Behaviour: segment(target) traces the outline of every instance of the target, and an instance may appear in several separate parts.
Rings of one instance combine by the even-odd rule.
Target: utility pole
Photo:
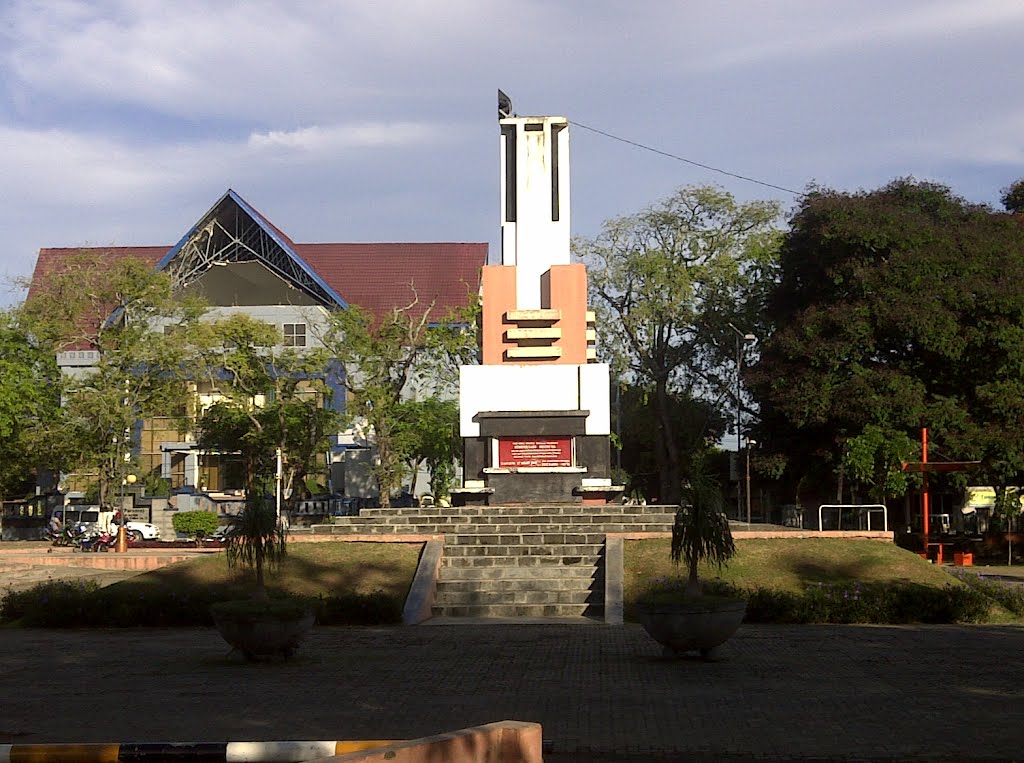
[[[746,441],[746,471],[745,475],[746,497],[746,511],[748,530],[751,523],[751,502],[750,479],[750,456],[751,446],[756,445],[756,441],[748,438]]]
[[[728,326],[736,335],[735,397],[737,477],[737,494],[736,515],[738,520],[742,515],[742,499],[741,482],[738,477],[739,467],[739,460],[742,444],[741,374],[744,344],[756,341],[756,336],[751,333],[744,333],[729,321]],[[749,515],[749,494],[748,496],[748,517]],[[749,490],[749,474],[748,476],[748,492]]]

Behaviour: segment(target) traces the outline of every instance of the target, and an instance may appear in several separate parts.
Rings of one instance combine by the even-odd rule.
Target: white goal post
[[[882,513],[883,519],[883,530],[888,533],[888,526],[887,507],[882,504],[824,504],[819,506],[819,532],[823,531],[823,511],[826,509],[833,509],[838,510],[837,530],[841,530],[842,512],[843,509],[854,509],[858,511],[858,514],[866,515],[867,521],[867,530],[871,532],[871,520],[872,514]]]

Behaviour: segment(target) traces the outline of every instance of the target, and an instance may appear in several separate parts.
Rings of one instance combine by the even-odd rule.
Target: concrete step
[[[674,515],[676,508],[672,506],[651,505],[647,506],[614,504],[587,506],[576,504],[552,505],[539,505],[525,506],[476,506],[441,508],[437,507],[423,508],[411,507],[386,509],[382,508],[362,509],[359,515],[364,517],[387,516],[448,517],[456,516],[471,517],[508,516],[564,515],[615,516],[632,513],[639,515],[658,514],[669,514]]]
[[[596,563],[591,564],[549,565],[473,565],[463,564],[449,565],[441,564],[440,580],[464,580],[551,579],[555,576],[559,579],[577,579],[583,581],[604,578],[603,568]],[[550,567],[558,567],[553,572]]]
[[[476,527],[465,525],[454,526],[436,525],[416,525],[404,524],[384,524],[336,526],[325,532],[341,535],[363,534],[372,535],[444,535],[450,539],[452,535],[468,536],[500,534],[544,534],[586,533],[592,535],[600,535],[602,543],[606,533],[641,532],[671,532],[671,523],[636,523],[632,524],[612,523],[604,525],[571,525],[563,524],[551,525],[533,524],[517,527],[510,525]],[[323,532],[318,525],[316,532]]]
[[[442,579],[438,581],[438,597],[447,599],[451,595],[485,591],[492,593],[583,591],[589,591],[595,587],[595,583],[599,583],[603,591],[603,582],[588,578],[514,578],[505,577],[494,579]]]
[[[461,517],[440,518],[436,517],[419,517],[401,516],[361,518],[355,517],[341,517],[347,522],[338,522],[334,526],[354,526],[379,525],[451,528],[442,531],[457,531],[466,527],[472,528],[498,526],[514,526],[535,525],[547,527],[557,525],[572,527],[601,527],[612,525],[672,524],[674,516],[667,514],[627,514],[611,516],[571,515],[541,515],[528,516],[497,516],[473,518]]]
[[[478,590],[474,591],[445,591],[443,596],[439,593],[435,607],[509,605],[572,605],[603,604],[603,593],[600,598],[595,592],[574,590],[522,591],[504,591]]]
[[[372,528],[389,532],[406,533],[413,531],[426,534],[443,534],[448,536],[463,535],[487,535],[500,534],[577,533],[640,532],[649,527],[663,527],[670,531],[672,526],[672,522],[617,522],[577,524],[570,522],[539,522],[531,520],[518,523],[505,521],[499,524],[482,523],[436,524],[429,523],[389,522],[344,526],[344,529]],[[318,530],[328,526],[317,526]]]
[[[577,545],[603,545],[605,541],[605,532],[594,532],[584,533],[583,532],[542,532],[484,533],[486,532],[449,534],[444,537],[446,545],[492,546],[502,545],[541,545],[552,546]]]
[[[657,515],[635,516],[625,516],[619,517],[579,517],[565,516],[503,517],[481,518],[481,521],[466,521],[463,517],[457,521],[443,522],[413,522],[406,518],[394,521],[388,520],[383,523],[399,526],[427,526],[440,528],[442,532],[449,533],[478,532],[528,532],[549,531],[553,528],[564,528],[582,531],[602,531],[608,525],[638,525],[663,524],[671,527],[673,519],[669,517],[661,518]]]
[[[602,525],[608,523],[631,523],[672,522],[675,516],[671,513],[655,513],[622,513],[611,515],[594,515],[585,513],[573,514],[559,513],[555,514],[513,515],[485,515],[470,517],[458,515],[439,515],[424,516],[402,515],[389,515],[366,517],[340,517],[339,520],[350,520],[353,524],[362,521],[369,523],[451,526],[469,526],[474,527],[505,524],[519,526],[526,524],[563,524],[571,526],[586,525]]]
[[[448,558],[467,557],[506,557],[529,556],[554,557],[597,557],[603,552],[604,543],[584,544],[553,544],[549,545],[535,544],[507,544],[495,545],[449,544],[445,543],[444,556]]]
[[[517,618],[576,617],[580,616],[599,617],[603,616],[603,608],[590,604],[490,604],[486,605],[467,605],[435,606],[431,613],[436,617]]]
[[[452,556],[448,553],[451,549],[446,549],[442,561],[442,568],[447,567],[511,568],[522,567],[565,567],[594,568],[600,561],[600,556],[595,554],[583,556],[537,555],[499,556]]]

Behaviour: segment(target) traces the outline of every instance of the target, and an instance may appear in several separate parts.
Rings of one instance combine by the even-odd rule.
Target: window
[[[288,324],[283,324],[284,346],[293,347],[306,347],[306,324],[302,323]]]

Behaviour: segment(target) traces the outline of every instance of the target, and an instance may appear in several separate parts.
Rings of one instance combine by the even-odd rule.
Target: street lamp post
[[[127,551],[128,545],[126,523],[127,525],[127,519],[124,508],[126,488],[136,483],[137,479],[136,474],[128,473],[124,478],[121,484],[121,488],[118,505],[115,509],[115,515],[120,512],[121,518],[121,522],[118,528],[118,532],[116,546],[116,551],[123,553]]]
[[[282,484],[282,457],[283,459],[282,449],[278,447],[275,454],[276,460],[275,483],[275,493],[276,521],[279,528],[281,527]]]
[[[748,529],[751,523],[751,503],[750,480],[750,455],[751,447],[757,443],[754,439],[747,438],[746,443],[746,466],[745,477],[746,499],[746,512]]]
[[[756,336],[751,333],[745,333],[739,330],[731,321],[728,326],[736,335],[736,360],[735,379],[736,449],[737,459],[739,458],[742,441],[741,398],[741,374],[744,344],[756,341]],[[737,473],[737,504],[736,506],[737,520],[742,516],[742,498],[739,478]],[[748,496],[748,516],[749,514],[749,494]],[[737,472],[740,468],[737,460]]]

